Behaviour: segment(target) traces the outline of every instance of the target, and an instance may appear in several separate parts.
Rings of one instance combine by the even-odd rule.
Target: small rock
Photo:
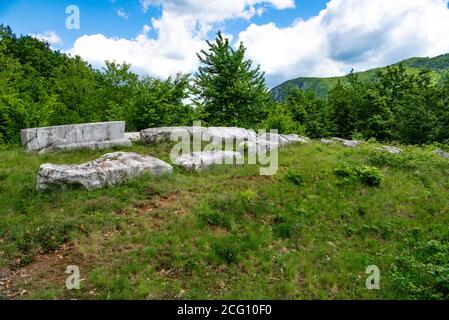
[[[331,144],[334,142],[332,140],[326,139],[321,139],[320,142],[324,144]]]
[[[447,153],[440,149],[434,151],[436,155],[437,155],[444,158],[449,158],[449,153]]]
[[[332,138],[331,140],[335,141],[336,142],[340,143],[344,146],[346,147],[353,148],[357,147],[361,142],[359,141],[353,140],[349,140],[338,138]]]
[[[139,141],[141,140],[140,133],[141,132],[127,132],[129,133],[125,133],[124,136],[127,140],[128,139],[133,142],[135,141]]]
[[[384,146],[380,148],[378,148],[378,150],[383,151],[390,152],[388,153],[395,154],[399,154],[403,152],[404,151],[400,149],[395,147],[388,146]]]
[[[355,148],[362,143],[361,142],[361,141],[352,140],[348,140],[340,138],[334,137],[335,138],[331,138],[331,140],[327,140],[325,141],[330,141],[330,143],[335,142],[335,143],[339,143],[345,147],[351,148]]]

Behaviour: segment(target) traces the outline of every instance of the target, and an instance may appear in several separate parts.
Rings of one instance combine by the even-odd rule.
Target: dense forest
[[[16,36],[8,26],[0,26],[0,144],[16,144],[20,142],[20,132],[22,128],[125,119],[128,131],[136,131],[150,127],[192,124],[192,120],[202,120],[205,125],[236,126],[251,128],[279,129],[283,133],[297,133],[307,135],[313,138],[336,136],[347,138],[353,137],[416,144],[438,142],[449,143],[449,77],[446,73],[436,80],[431,71],[410,72],[402,64],[379,69],[373,77],[368,78],[352,73],[343,81],[338,81],[325,96],[317,96],[315,92],[291,86],[286,89],[284,100],[275,101],[266,86],[263,72],[249,60],[245,59],[245,48],[242,44],[236,49],[219,33],[214,42],[208,42],[209,50],[198,53],[200,68],[195,74],[182,74],[163,80],[147,76],[139,76],[131,71],[131,66],[125,63],[107,62],[102,70],[97,70],[79,57],[72,57],[60,52],[51,50],[48,44],[29,36]]]

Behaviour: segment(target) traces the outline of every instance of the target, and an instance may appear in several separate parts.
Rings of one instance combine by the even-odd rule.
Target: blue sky
[[[133,38],[139,34],[144,24],[149,24],[152,18],[160,18],[162,13],[161,6],[153,6],[145,13],[139,0],[60,0],[0,0],[0,21],[5,24],[10,25],[17,34],[42,34],[46,31],[53,30],[60,36],[62,43],[54,47],[61,49],[70,49],[78,37],[83,35],[100,33],[109,37],[116,37]],[[257,16],[250,20],[242,19],[231,19],[219,27],[236,36],[241,31],[247,28],[250,23],[263,24],[269,22],[274,22],[281,27],[288,26],[295,20],[299,18],[308,18],[316,14],[326,6],[327,0],[303,0],[300,6],[286,10],[268,10],[261,16]],[[67,16],[65,12],[66,7],[73,4],[77,5],[80,9],[82,26],[80,30],[66,30],[65,25],[65,20]],[[127,20],[119,16],[116,12],[121,9],[128,15]],[[156,37],[154,32],[150,35]]]
[[[11,26],[16,34],[29,34],[48,40],[54,49],[81,56],[98,68],[106,60],[125,61],[132,64],[135,72],[161,77],[166,77],[177,72],[194,72],[197,67],[196,52],[204,47],[204,40],[212,38],[217,30],[221,30],[231,37],[235,45],[242,40],[248,48],[248,57],[261,66],[267,75],[267,81],[270,86],[297,76],[329,76],[342,75],[352,69],[361,70],[388,64],[412,56],[431,56],[449,52],[449,41],[447,35],[449,28],[449,13],[447,0],[220,0],[69,0],[0,0],[0,22]],[[67,16],[65,10],[68,5],[79,6],[81,28],[77,30],[67,30],[65,24]]]

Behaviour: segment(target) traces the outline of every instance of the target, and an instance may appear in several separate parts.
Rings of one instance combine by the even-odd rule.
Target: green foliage
[[[282,101],[285,99],[287,88],[290,86],[294,86],[302,89],[306,91],[313,91],[319,98],[325,98],[334,87],[339,83],[341,83],[345,85],[349,83],[349,76],[343,76],[341,77],[320,78],[312,77],[302,77],[290,80],[272,89],[271,92],[276,101]],[[441,79],[442,74],[446,73],[449,68],[449,53],[431,58],[412,58],[405,60],[393,65],[394,66],[403,65],[409,73],[416,74],[422,71],[431,71],[432,77],[437,81]],[[382,67],[362,72],[358,72],[357,74],[362,80],[367,81],[375,80],[379,71],[382,71],[389,67]]]
[[[290,169],[287,173],[286,178],[295,184],[299,186],[303,184],[303,180],[302,175],[298,172]]]
[[[293,119],[293,115],[289,109],[283,104],[273,104],[272,108],[271,108],[267,117],[260,125],[261,128],[268,130],[274,130],[272,129],[278,130],[279,133],[283,134],[300,133],[304,133],[300,125]]]
[[[306,133],[313,137],[321,137],[333,135],[348,139],[356,134],[366,139],[374,138],[380,141],[396,141],[409,144],[423,144],[433,142],[444,142],[448,140],[449,136],[447,128],[449,124],[449,87],[448,66],[449,54],[431,59],[411,59],[403,63],[362,73],[352,73],[342,78],[321,79],[326,88],[325,92],[318,95],[320,99],[306,99],[308,95],[313,97],[313,92],[317,93],[319,85],[308,86],[303,80],[293,80],[273,90],[274,96],[282,96],[282,102],[294,107],[293,117],[295,122],[304,126]],[[311,79],[312,84],[320,79]],[[438,77],[434,74],[438,70]]]
[[[363,183],[369,186],[379,186],[383,179],[383,175],[381,171],[375,167],[363,166],[353,167],[345,166],[341,166],[334,169],[334,174],[340,177],[345,178],[358,178]]]
[[[435,148],[432,146],[426,149],[420,149],[408,150],[407,152],[403,152],[399,154],[393,154],[386,152],[378,150],[373,150],[367,153],[369,161],[373,165],[380,167],[389,167],[397,169],[407,170],[416,169],[425,166],[430,165],[436,168],[444,168],[446,161],[438,156],[434,153]]]
[[[265,115],[269,99],[269,95],[265,85],[264,74],[259,67],[253,68],[251,60],[245,60],[245,47],[241,43],[237,50],[233,49],[228,40],[219,32],[214,42],[207,42],[209,50],[203,50],[198,55],[201,65],[195,76],[193,92],[199,99],[198,103],[202,113],[202,117],[209,125],[226,126],[253,127],[261,121]]]
[[[411,249],[405,251],[397,258],[392,273],[392,280],[394,286],[397,291],[410,298],[417,299],[447,299],[449,296],[449,245],[447,238],[443,240],[426,240],[422,235],[417,238],[408,239]]]
[[[381,171],[378,169],[379,168],[366,166],[356,167],[356,173],[357,175],[364,184],[371,186],[376,186],[380,185],[383,179],[383,175]]]
[[[183,103],[189,96],[188,75],[180,75],[163,80],[147,77],[140,78],[130,70],[131,65],[106,62],[106,67],[101,71],[94,70],[89,64],[77,57],[70,57],[60,52],[51,50],[47,44],[28,36],[16,37],[10,28],[0,25],[0,144],[15,144],[20,142],[20,130],[24,128],[115,120],[125,120],[128,132],[158,126],[183,125],[193,122],[194,108]]]

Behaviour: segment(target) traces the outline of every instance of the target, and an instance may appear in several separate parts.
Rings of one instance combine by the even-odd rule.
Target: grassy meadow
[[[176,167],[173,175],[160,177],[145,176],[118,186],[89,192],[81,188],[37,192],[35,188],[38,168],[43,163],[82,163],[99,157],[108,151],[78,151],[41,155],[26,155],[20,147],[0,148],[0,297],[19,299],[449,299],[449,160],[433,154],[434,147],[398,146],[405,151],[398,156],[379,151],[376,143],[366,143],[355,149],[313,142],[306,145],[294,145],[279,150],[279,170],[275,176],[260,176],[258,165],[218,166],[199,172],[188,172]],[[137,144],[131,148],[122,150],[151,155],[169,163],[170,144],[148,146]],[[66,269],[68,265],[79,265],[82,279],[80,291],[65,289]],[[366,290],[366,267],[377,265],[381,272],[380,290]]]

